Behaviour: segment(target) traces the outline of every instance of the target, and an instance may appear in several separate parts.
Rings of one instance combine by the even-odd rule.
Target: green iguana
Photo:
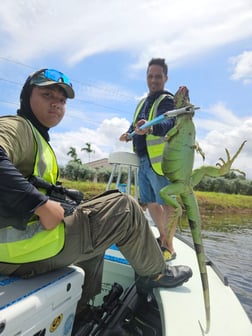
[[[210,307],[209,288],[206,264],[201,232],[201,219],[197,200],[194,193],[193,188],[205,175],[215,177],[227,174],[231,170],[231,165],[241,151],[246,141],[245,140],[231,160],[228,150],[226,148],[227,158],[227,163],[221,158],[222,164],[217,164],[218,167],[204,166],[193,171],[194,157],[195,150],[198,150],[203,156],[203,153],[197,145],[195,141],[195,127],[193,121],[194,109],[190,102],[188,89],[184,86],[179,88],[174,97],[175,105],[177,109],[186,106],[191,106],[190,112],[183,113],[177,116],[175,126],[166,134],[166,142],[163,154],[162,165],[162,169],[165,176],[170,180],[171,184],[160,190],[160,196],[166,203],[174,208],[175,212],[168,225],[168,237],[173,226],[176,225],[178,219],[182,214],[182,208],[179,202],[172,195],[179,196],[184,206],[191,231],[202,281],[203,293],[205,306],[206,322],[205,334],[209,332],[210,326]],[[201,327],[203,333],[203,328]]]

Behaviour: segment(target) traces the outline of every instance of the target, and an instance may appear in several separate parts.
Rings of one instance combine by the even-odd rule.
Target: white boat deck
[[[188,245],[179,239],[175,237],[174,242],[177,258],[173,261],[169,262],[170,265],[187,265],[191,267],[193,271],[193,277],[181,287],[167,289],[160,288],[153,290],[160,309],[163,327],[163,336],[201,336],[206,334],[200,329],[200,323],[204,330],[206,325],[202,286],[195,251]],[[212,336],[252,336],[252,325],[247,315],[237,297],[229,286],[224,284],[222,280],[217,274],[212,266],[207,266],[210,291],[210,302],[211,316],[210,331],[205,335]],[[106,254],[106,258],[116,262],[105,266],[105,274],[112,273],[103,281],[108,282],[111,274],[114,280],[119,278],[119,282],[122,283],[125,288],[131,284],[134,277],[134,273],[130,266],[125,264],[125,260],[118,250],[114,249],[109,249]],[[157,234],[156,228],[153,227],[154,234]]]
[[[202,286],[195,251],[179,239],[175,238],[174,243],[177,254],[176,260],[170,262],[171,265],[182,264],[190,266],[193,270],[193,277],[181,287],[169,289],[160,289],[155,290],[155,295],[159,303],[160,309],[162,305],[163,313],[164,335],[175,336],[200,336],[204,335],[200,329],[199,320],[204,330],[206,325]],[[249,319],[237,297],[229,286],[224,285],[223,282],[211,266],[207,266],[210,292],[210,303],[211,319],[210,330],[207,335],[212,336],[252,336],[252,325]]]

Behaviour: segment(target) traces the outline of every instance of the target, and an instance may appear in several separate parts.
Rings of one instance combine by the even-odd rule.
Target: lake
[[[206,254],[212,262],[216,265],[223,275],[227,277],[230,286],[238,297],[250,319],[252,321],[252,215],[212,215],[208,214],[204,215],[201,214],[202,220],[202,233],[205,251]],[[182,235],[186,237],[191,241],[191,235],[187,225],[183,223],[182,228],[183,228]]]

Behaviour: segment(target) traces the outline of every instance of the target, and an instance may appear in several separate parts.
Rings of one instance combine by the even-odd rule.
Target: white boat
[[[71,332],[76,306],[80,297],[82,281],[85,281],[83,273],[79,268],[71,266],[57,272],[27,280],[10,277],[0,277],[0,336],[43,336],[47,335],[58,336],[68,335],[79,336],[117,335],[172,336],[204,336],[205,320],[205,314],[200,275],[194,249],[180,237],[176,235],[174,242],[177,258],[169,263],[172,265],[183,264],[190,266],[193,271],[193,277],[187,282],[183,286],[169,289],[157,288],[147,294],[140,294],[136,292],[134,271],[117,248],[113,246],[106,252],[102,284],[102,291],[90,305],[90,312],[83,316],[83,323],[79,330],[72,335]],[[229,286],[226,278],[223,278],[213,264],[208,260],[207,267],[210,291],[211,318],[209,336],[252,336],[252,324],[236,295]],[[156,227],[152,230],[157,234]]]

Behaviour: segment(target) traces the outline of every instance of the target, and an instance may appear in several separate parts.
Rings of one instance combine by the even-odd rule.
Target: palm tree
[[[90,155],[92,152],[95,153],[95,151],[91,149],[91,144],[90,143],[86,143],[86,147],[82,148],[81,147],[81,151],[85,151],[88,153],[89,159],[89,163],[90,161]]]
[[[79,159],[77,155],[76,150],[74,147],[70,147],[70,149],[67,154],[68,155],[73,159],[71,160],[77,163],[80,163],[81,165],[81,160]]]

